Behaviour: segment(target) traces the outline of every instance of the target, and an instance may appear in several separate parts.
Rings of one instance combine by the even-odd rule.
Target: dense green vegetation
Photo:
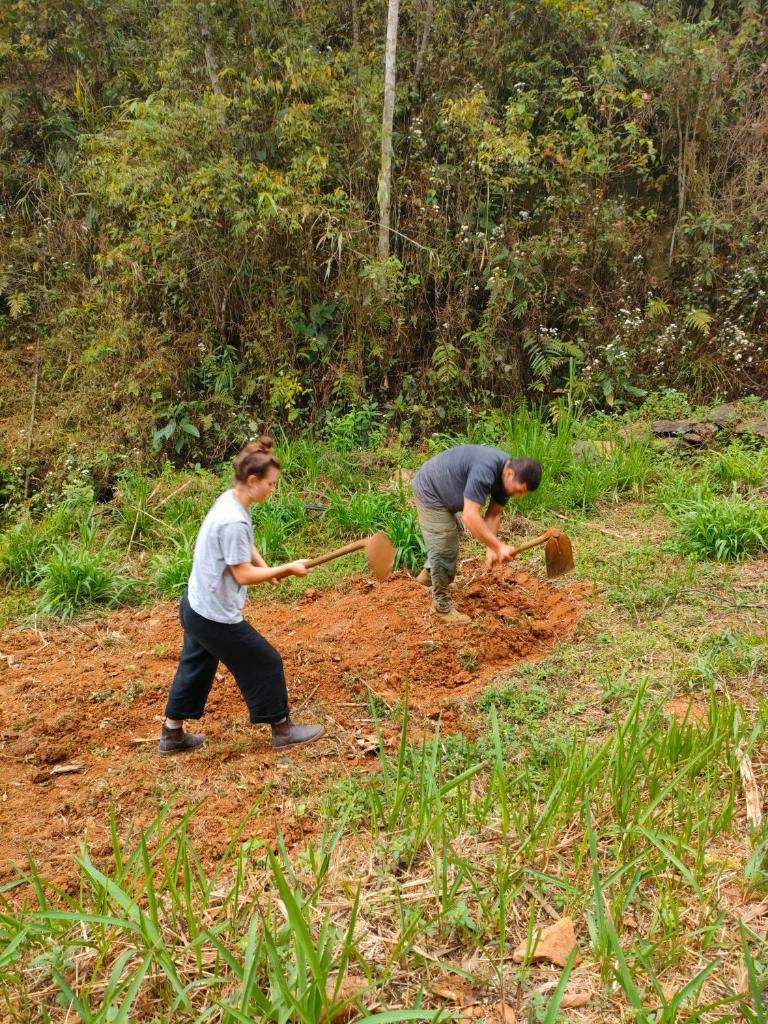
[[[307,434],[277,447],[284,470],[276,499],[252,509],[257,544],[270,564],[307,556],[383,529],[396,544],[396,567],[418,571],[423,561],[423,543],[402,471],[417,464],[428,454],[461,442],[486,443],[539,458],[546,469],[540,489],[515,504],[516,511],[542,520],[553,512],[586,517],[628,498],[646,498],[674,519],[680,552],[701,559],[738,560],[768,550],[768,516],[763,490],[768,476],[768,452],[758,439],[733,440],[726,446],[698,453],[670,450],[652,439],[642,421],[627,424],[618,444],[615,417],[572,418],[563,410],[554,425],[521,408],[516,414],[493,413],[477,416],[466,431],[431,435],[425,453],[382,444],[382,434],[346,414],[329,421],[323,437]],[[231,468],[176,470],[169,463],[158,477],[136,469],[120,473],[110,498],[99,502],[95,474],[72,460],[67,478],[49,484],[25,505],[9,505],[5,532],[0,533],[0,576],[9,593],[0,606],[0,621],[36,607],[38,614],[70,617],[81,610],[178,596],[187,582],[197,527],[217,494],[231,482]],[[335,564],[312,574],[312,586],[334,580],[350,566]],[[281,588],[290,596],[304,585],[293,579]],[[594,448],[579,450],[578,439]]]
[[[77,2],[19,0],[0,11],[0,415],[5,428],[0,463],[4,491],[31,473],[30,489],[75,446],[109,478],[160,453],[210,465],[261,424],[319,422],[329,413],[387,407],[390,428],[408,436],[457,426],[470,408],[508,406],[527,392],[605,408],[637,400],[638,389],[674,386],[695,400],[765,389],[768,255],[763,227],[768,217],[764,10],[756,0],[684,3],[588,0],[486,0],[481,4],[436,3],[426,39],[430,5],[401,4],[390,258],[376,260],[378,145],[382,108],[384,8],[381,3],[279,3]]]

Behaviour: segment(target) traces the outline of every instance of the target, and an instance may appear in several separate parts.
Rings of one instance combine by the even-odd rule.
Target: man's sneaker
[[[288,728],[286,732],[280,733],[273,729],[272,736],[273,748],[277,750],[313,742],[321,737],[324,733],[324,727],[318,724],[301,726],[288,722]]]
[[[415,578],[416,582],[425,587],[431,587],[432,583],[431,573],[430,569],[425,567]]]
[[[434,613],[440,621],[450,625],[467,625],[473,620],[467,615],[460,612],[453,606],[449,611],[443,612],[434,608]]]
[[[165,755],[172,754],[194,749],[202,745],[207,739],[206,734],[197,734],[185,733],[182,726],[171,728],[163,723],[159,745],[159,753]]]

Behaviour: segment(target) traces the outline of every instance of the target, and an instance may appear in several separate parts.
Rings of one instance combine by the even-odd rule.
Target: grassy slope
[[[371,777],[335,780],[323,792],[303,792],[299,775],[292,798],[327,822],[325,838],[296,857],[234,840],[215,872],[204,873],[183,825],[171,831],[161,818],[145,837],[126,839],[115,830],[114,855],[96,865],[83,855],[81,892],[75,898],[54,892],[34,873],[26,911],[6,909],[0,921],[3,1012],[11,1020],[63,1019],[68,1004],[76,1019],[158,1021],[332,1019],[339,1003],[354,997],[363,1012],[457,1010],[461,1001],[480,1001],[476,1013],[496,1021],[492,1004],[504,999],[524,1021],[587,1020],[766,1020],[759,993],[768,983],[767,963],[760,939],[765,925],[768,833],[747,824],[743,769],[749,763],[762,790],[768,765],[764,684],[768,668],[765,627],[768,598],[765,556],[735,564],[694,560],[676,550],[677,528],[658,502],[657,474],[665,497],[718,476],[715,457],[698,466],[675,460],[672,474],[654,471],[632,500],[607,501],[589,518],[571,501],[556,521],[574,537],[579,575],[596,583],[597,600],[573,639],[542,664],[520,667],[464,710],[467,733],[408,742],[408,709],[376,708],[403,721],[403,744]],[[565,913],[574,919],[581,959],[565,982],[561,970],[511,959],[517,943]],[[679,725],[663,706],[673,697],[693,701],[689,721]],[[585,1009],[566,1011],[558,1007],[563,991],[592,993]],[[552,512],[528,508],[532,522],[552,522]],[[332,585],[336,569],[311,583]],[[749,485],[759,494],[765,475]]]

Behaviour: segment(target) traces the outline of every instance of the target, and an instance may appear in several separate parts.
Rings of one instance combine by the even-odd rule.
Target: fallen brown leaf
[[[566,992],[560,1003],[561,1008],[575,1008],[582,1007],[588,1004],[592,997],[593,993],[588,991],[570,993]]]
[[[431,986],[432,993],[440,998],[454,1003],[465,1008],[477,1002],[471,987],[467,982],[459,978],[447,978],[436,983]]]
[[[489,1024],[516,1024],[516,1013],[507,1003],[499,1002],[494,1004],[476,1005],[467,1008],[458,1020],[481,1020]]]
[[[545,960],[564,968],[569,956],[576,945],[576,940],[573,922],[570,917],[565,917],[548,927],[543,929],[539,935],[534,934],[532,941],[533,949],[531,956],[531,961],[538,961]],[[526,959],[528,943],[527,939],[521,942],[513,953],[513,958],[516,963],[521,963]]]
[[[332,975],[327,978],[326,985],[326,995],[329,1000],[334,999],[336,1003],[345,1003],[332,1015],[321,1014],[320,1020],[329,1024],[342,1024],[358,1014],[358,1008],[355,1001],[366,989],[365,983],[356,979],[344,977],[337,988],[337,975]]]

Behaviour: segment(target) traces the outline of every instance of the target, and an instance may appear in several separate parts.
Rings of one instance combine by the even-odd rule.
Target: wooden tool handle
[[[515,557],[519,554],[529,549],[544,543],[554,536],[554,533],[551,529],[546,531],[542,534],[514,548],[511,557]]]
[[[341,548],[317,557],[313,559],[305,560],[305,563],[308,568],[312,568],[316,566],[340,557],[357,550],[363,549],[367,545],[368,538],[355,541]]]

